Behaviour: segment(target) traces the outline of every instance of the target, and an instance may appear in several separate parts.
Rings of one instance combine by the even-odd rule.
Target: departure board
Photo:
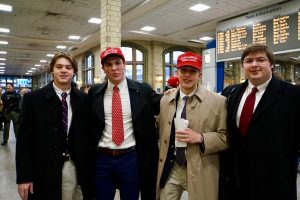
[[[257,21],[250,23],[246,20],[244,25],[239,24],[239,26],[235,27],[230,26],[229,28],[221,30],[217,30],[216,36],[217,44],[217,61],[221,61],[240,58],[242,52],[249,44],[256,43],[260,43],[265,44],[271,48],[275,52],[287,52],[294,51],[300,48],[300,9],[296,9],[299,11],[286,14],[277,14],[270,19],[264,19],[260,21]]]

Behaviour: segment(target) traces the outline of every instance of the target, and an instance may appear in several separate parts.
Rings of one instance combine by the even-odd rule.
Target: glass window
[[[83,83],[85,84],[89,84],[89,85],[94,83],[94,55],[92,54],[88,54],[85,58],[83,64]]]
[[[125,73],[126,77],[130,78],[131,80],[132,78],[132,65],[126,65],[126,69]]]
[[[136,68],[136,80],[140,82],[144,81],[143,80],[143,65],[137,65]]]
[[[184,53],[186,51],[181,51],[177,50],[175,51],[170,51],[165,53],[164,58],[165,67],[164,74],[164,84],[166,85],[168,80],[171,76],[175,76],[177,73],[177,62],[178,56]]]
[[[139,82],[143,82],[143,78],[144,74],[143,75],[144,69],[144,53],[140,50],[134,47],[125,46],[124,45],[121,49],[125,57],[126,63],[126,69],[125,74],[128,78],[139,81]]]

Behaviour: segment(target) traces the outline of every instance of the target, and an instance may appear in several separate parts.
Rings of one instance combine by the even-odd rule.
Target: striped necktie
[[[68,105],[66,99],[66,98],[68,94],[65,92],[64,92],[61,94],[62,98],[62,119],[64,131],[67,133],[68,131]]]

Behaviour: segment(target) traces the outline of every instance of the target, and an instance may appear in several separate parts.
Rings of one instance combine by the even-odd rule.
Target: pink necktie
[[[113,88],[112,107],[112,140],[117,146],[121,145],[124,140],[123,118],[122,113],[122,108],[120,95],[118,86],[114,86]]]
[[[256,92],[259,90],[255,87],[253,87],[251,92],[247,97],[241,113],[240,120],[239,129],[242,136],[245,136],[247,132],[250,120],[251,120],[253,113],[255,101],[256,96]]]

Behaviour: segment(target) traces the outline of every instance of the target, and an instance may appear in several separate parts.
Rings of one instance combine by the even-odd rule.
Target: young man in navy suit
[[[243,83],[234,86],[227,91],[228,101],[228,117],[227,122],[229,137],[229,156],[227,160],[229,163],[229,200],[263,200],[267,199],[278,200],[286,199],[293,200],[297,199],[296,181],[297,175],[297,153],[299,149],[299,135],[300,107],[299,88],[287,82],[277,79],[272,72],[275,62],[274,56],[272,52],[266,45],[260,44],[252,44],[245,49],[241,57],[241,60],[247,80]]]
[[[24,95],[23,100],[20,131],[17,139],[16,148],[16,164],[18,191],[22,200],[32,199],[49,200],[77,200],[82,199],[77,187],[80,185],[84,199],[89,200],[93,199],[94,190],[93,179],[93,167],[92,138],[89,130],[86,97],[84,93],[77,89],[75,84],[71,80],[78,70],[76,61],[69,53],[61,52],[55,55],[50,63],[50,69],[53,79],[49,84],[42,88]]]
[[[101,58],[102,68],[106,74],[108,81],[91,87],[88,94],[90,102],[92,115],[92,128],[97,138],[94,146],[97,147],[96,172],[97,200],[113,200],[115,195],[116,188],[119,188],[120,194],[122,200],[138,200],[140,192],[142,200],[155,200],[155,189],[158,159],[158,137],[155,130],[155,117],[159,112],[160,96],[147,84],[138,82],[125,77],[125,58],[120,48],[106,48],[101,54]]]

